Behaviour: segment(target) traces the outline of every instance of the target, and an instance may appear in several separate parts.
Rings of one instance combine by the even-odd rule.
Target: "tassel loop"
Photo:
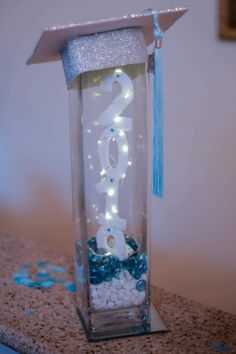
[[[162,38],[159,38],[155,40],[155,48],[161,49],[162,45]]]

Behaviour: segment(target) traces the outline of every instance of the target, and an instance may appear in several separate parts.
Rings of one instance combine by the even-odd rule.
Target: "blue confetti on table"
[[[40,260],[42,261],[38,261],[36,264],[37,266],[42,267],[46,266],[48,264],[48,260]]]
[[[216,341],[212,343],[210,347],[211,349],[215,349],[218,350],[223,353],[227,353],[231,352],[231,349],[227,346],[220,342]]]
[[[66,282],[65,287],[68,292],[75,292],[76,290],[76,285],[73,283],[67,283]]]
[[[25,279],[30,278],[30,275],[28,273],[24,272],[14,272],[13,274],[13,278],[14,280],[21,279]]]
[[[26,316],[29,317],[35,317],[36,316],[36,312],[33,310],[29,310],[26,312]]]
[[[15,284],[20,285],[31,286],[32,282],[33,283],[31,279],[27,278],[16,278],[15,280]]]
[[[43,278],[48,277],[52,274],[45,269],[43,267],[42,270],[41,268],[37,274],[37,277]]]
[[[48,269],[56,273],[60,274],[64,274],[65,272],[65,268],[61,266],[53,265],[48,265]]]
[[[52,281],[43,281],[45,282],[41,282],[41,287],[43,287],[45,289],[49,289],[53,286],[54,282]]]
[[[59,274],[65,274],[66,272],[65,268],[62,266],[51,264],[47,265],[49,261],[45,260],[34,263],[39,267],[38,271],[35,275],[30,273],[30,269],[31,265],[26,263],[24,264],[14,272],[12,277],[16,285],[22,285],[32,288],[30,287],[45,289],[49,289],[56,283],[61,284],[65,284],[65,279],[61,278],[60,276],[56,277],[52,276],[52,272]],[[70,292],[74,292],[76,288],[74,283],[68,283],[63,287]]]

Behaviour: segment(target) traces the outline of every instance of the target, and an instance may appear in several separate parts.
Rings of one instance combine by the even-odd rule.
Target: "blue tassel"
[[[152,11],[154,19],[154,36],[156,43],[154,53],[154,75],[153,82],[154,86],[153,91],[153,131],[152,162],[152,195],[162,198],[163,196],[163,84],[162,71],[161,48],[161,43],[163,34],[160,30],[158,24],[158,15],[156,11]]]

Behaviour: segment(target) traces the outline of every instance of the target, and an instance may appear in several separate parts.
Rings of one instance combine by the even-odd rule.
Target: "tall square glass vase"
[[[72,167],[73,201],[74,220],[76,239],[75,247],[76,253],[77,308],[89,339],[93,340],[124,335],[147,332],[150,325],[149,306],[149,259],[147,225],[147,172],[148,168],[147,121],[146,69],[145,64],[133,64],[83,73],[73,82],[69,90]]]
[[[30,64],[61,60],[69,93],[72,170],[73,206],[76,241],[75,246],[76,253],[75,262],[77,289],[77,309],[89,340],[95,340],[123,336],[164,331],[166,327],[150,302],[149,236],[147,215],[150,208],[146,203],[149,199],[151,179],[148,174],[152,173],[152,194],[161,197],[163,182],[162,164],[163,158],[163,116],[161,54],[163,34],[181,17],[188,11],[185,7],[160,11],[153,9],[139,13],[82,23],[46,28],[42,34],[28,62]],[[150,140],[147,134],[150,120],[147,113],[149,109],[146,81],[148,77],[148,72],[153,73],[153,115],[152,172],[149,165]]]

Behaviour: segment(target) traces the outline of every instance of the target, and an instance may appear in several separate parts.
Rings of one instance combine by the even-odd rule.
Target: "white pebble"
[[[121,275],[121,279],[114,278],[109,282],[103,282],[97,285],[90,284],[90,295],[92,307],[96,310],[106,310],[131,306],[134,305],[140,305],[144,301],[145,297],[145,291],[139,293],[136,289],[137,280],[132,277],[128,271],[122,269]],[[142,277],[143,280],[146,280],[146,273]]]

